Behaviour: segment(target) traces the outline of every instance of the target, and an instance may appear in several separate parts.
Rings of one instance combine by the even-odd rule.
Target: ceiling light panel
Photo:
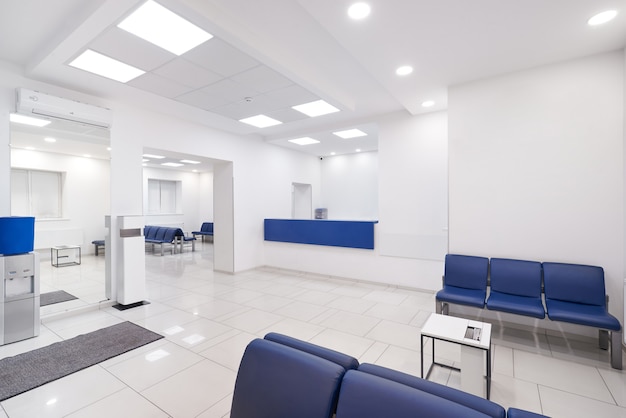
[[[153,154],[143,154],[142,156],[146,158],[160,159],[164,159],[166,157],[164,156]]]
[[[361,137],[366,136],[368,135],[364,132],[358,129],[351,129],[349,130],[340,131],[336,132],[333,132],[333,134],[340,137],[340,138],[347,139]]]
[[[71,62],[69,64],[70,66],[102,76],[120,82],[125,83],[145,73],[144,71],[96,52],[92,50],[88,49]]]
[[[288,142],[303,146],[315,144],[320,143],[320,141],[314,139],[309,137],[302,137],[304,138],[300,138],[288,140]]]
[[[200,162],[199,161],[183,159],[184,160],[180,160],[181,163],[192,164],[200,164]]]
[[[184,164],[172,162],[161,163],[162,166],[173,167],[179,167],[184,166]]]
[[[339,109],[322,100],[318,100],[313,102],[307,103],[301,105],[293,106],[293,109],[305,114],[310,117],[315,117],[337,112],[339,112]]]
[[[398,68],[397,67],[396,74],[400,76],[405,76],[410,74],[413,72],[413,68],[411,66],[405,65],[407,66],[402,66]]]
[[[281,122],[262,114],[255,116],[247,118],[241,119],[240,118],[240,122],[248,124],[259,128],[263,128],[278,125],[283,123]]]
[[[212,35],[162,6],[154,1],[150,0],[141,6],[134,12],[121,22],[118,27],[131,33],[170,52],[177,55],[181,55],[212,38]]]

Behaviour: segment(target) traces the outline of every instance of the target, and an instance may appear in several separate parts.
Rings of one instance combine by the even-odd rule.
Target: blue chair
[[[343,379],[337,409],[336,418],[375,418],[388,417],[401,418],[434,417],[488,418],[487,415],[466,406],[404,384],[375,375],[354,370],[348,370]]]
[[[480,308],[484,308],[485,303],[489,263],[489,258],[463,255],[447,254],[445,260],[445,270],[443,282],[443,289],[436,293],[436,312],[448,314],[448,304],[452,303]]]
[[[608,312],[605,289],[604,272],[602,267],[574,264],[543,262],[544,276],[544,287],[547,315],[551,320],[560,321],[599,328],[599,340],[601,349],[609,349],[609,338],[611,342],[611,367],[622,370],[622,328],[619,320]]]
[[[255,339],[247,346],[240,364],[234,388],[230,418],[266,418],[287,417],[310,418],[331,418],[335,411],[342,379],[346,371],[342,366],[310,353],[275,342],[263,339]]]
[[[486,303],[487,309],[529,316],[542,319],[546,316],[541,296],[542,267],[540,262],[495,258],[491,258],[490,263],[490,294]]]

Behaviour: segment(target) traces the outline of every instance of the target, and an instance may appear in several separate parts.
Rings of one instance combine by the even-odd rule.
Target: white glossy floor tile
[[[146,287],[150,304],[124,311],[105,307],[71,313],[76,307],[83,307],[100,296],[97,283],[104,283],[104,257],[84,257],[81,267],[56,269],[42,261],[42,292],[63,289],[76,292],[82,299],[45,307],[41,334],[37,337],[0,347],[0,358],[12,356],[115,323],[128,320],[167,337],[1,403],[0,418],[62,416],[83,417],[120,416],[224,418],[229,416],[236,373],[245,347],[253,338],[261,338],[268,332],[278,332],[343,352],[365,362],[377,364],[420,376],[420,329],[434,308],[434,293],[270,268],[260,268],[232,275],[212,271],[212,243],[198,243],[197,251],[163,256],[146,254]],[[492,399],[507,408],[512,406],[557,417],[626,417],[626,372],[610,369],[607,351],[599,350],[595,340],[573,339],[565,335],[519,330],[494,321]],[[460,367],[460,350],[457,344],[437,342],[437,361]],[[443,367],[434,367],[429,380],[456,388],[460,387],[460,373]],[[428,342],[424,348],[426,368],[430,363],[431,346]]]
[[[614,403],[613,397],[601,376],[597,368],[543,356],[515,349],[514,356],[514,372],[516,378],[535,383],[540,385],[559,389],[586,397],[609,403]]]
[[[180,418],[195,417],[212,407],[232,392],[234,387],[236,372],[209,360],[203,361],[141,392],[147,399],[173,417]]]
[[[105,368],[111,373],[133,389],[139,392],[203,360],[203,357],[181,347],[173,343],[166,343],[132,357]]]
[[[626,408],[620,407],[611,403],[607,403],[582,396],[577,396],[574,394],[540,385],[539,390],[542,406],[542,413],[553,418],[587,417],[602,418],[626,418]]]
[[[67,418],[108,418],[114,416],[123,417],[162,418],[167,418],[168,414],[158,408],[146,399],[136,392],[129,388],[125,388],[88,406],[68,415]]]
[[[27,418],[62,417],[79,410],[126,387],[123,383],[99,366],[93,366],[14,397],[1,402],[3,408],[11,418]]]

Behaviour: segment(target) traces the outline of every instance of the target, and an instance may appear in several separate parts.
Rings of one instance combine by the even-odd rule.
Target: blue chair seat
[[[489,296],[486,305],[489,310],[493,310],[529,316],[541,319],[545,318],[545,312],[542,302],[540,298],[521,296],[497,292],[492,291]]]
[[[621,326],[619,322],[615,317],[608,313],[604,306],[582,304],[556,300],[546,299],[546,307],[548,316],[551,320],[567,322],[615,331],[621,330]]]
[[[550,418],[547,416],[515,408],[509,408],[507,413],[507,417],[510,418]]]
[[[444,302],[466,305],[481,308],[485,306],[486,290],[478,290],[446,285],[443,289],[437,292],[436,297],[437,300]]]

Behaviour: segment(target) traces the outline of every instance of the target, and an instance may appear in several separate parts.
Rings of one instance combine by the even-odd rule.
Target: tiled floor
[[[97,305],[104,297],[104,257],[85,256],[81,266],[52,268],[47,260],[41,264],[42,292],[61,288],[77,296],[79,300],[43,307],[41,333],[38,337],[0,347],[0,357],[10,356],[123,321],[128,320],[164,335],[161,340],[2,402],[0,417],[108,417],[112,416],[147,417],[228,417],[236,373],[243,350],[249,341],[270,331],[280,332],[353,355],[363,362],[371,362],[420,376],[419,329],[434,308],[434,295],[392,287],[268,269],[258,269],[235,275],[217,273],[212,271],[212,244],[198,244],[197,252],[162,256],[146,254],[146,273],[149,305],[121,312],[105,304],[100,309],[82,310],[80,314],[62,315],[65,310]],[[598,349],[594,341],[574,340],[506,328],[494,330],[492,399],[506,407],[514,406],[557,417],[626,417],[626,373],[610,369],[607,352]],[[460,373],[435,367],[430,379],[455,387],[460,387]],[[456,346],[437,345],[438,361],[451,364],[458,363],[461,354]],[[158,352],[164,356],[158,361],[148,362],[145,354]]]

